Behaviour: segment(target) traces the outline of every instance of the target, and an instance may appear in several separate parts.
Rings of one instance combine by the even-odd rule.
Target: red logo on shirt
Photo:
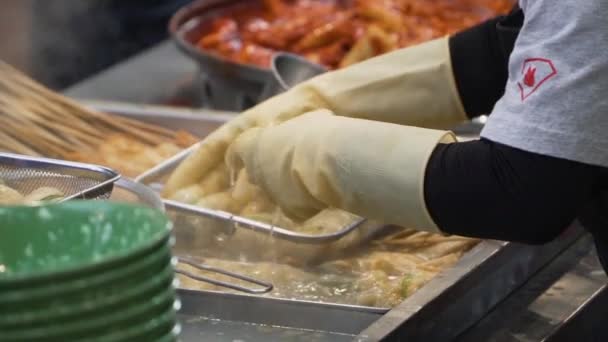
[[[525,74],[524,80],[524,84],[529,87],[533,87],[536,83],[535,78],[536,68],[529,66]]]
[[[523,80],[517,84],[520,90],[521,100],[523,101],[539,89],[540,86],[557,74],[557,70],[551,60],[542,58],[531,58],[525,60],[521,71]]]

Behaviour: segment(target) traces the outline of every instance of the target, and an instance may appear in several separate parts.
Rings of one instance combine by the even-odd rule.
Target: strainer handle
[[[179,257],[178,260],[181,263],[186,264],[200,270],[221,274],[233,278],[241,280],[260,286],[260,288],[251,288],[245,287],[222,281],[199,275],[196,275],[190,272],[177,268],[175,272],[192,279],[239,291],[252,294],[262,294],[270,292],[273,288],[272,284],[250,277],[225,270],[199,263],[189,258]]]

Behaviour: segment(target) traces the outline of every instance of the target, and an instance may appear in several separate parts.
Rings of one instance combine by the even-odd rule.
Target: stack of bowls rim
[[[9,232],[11,228],[24,229],[35,236],[40,233],[33,226],[41,227],[40,213],[49,214],[59,222],[55,215],[76,213],[81,218],[87,215],[101,215],[110,222],[109,226],[100,225],[92,226],[94,233],[109,231],[116,235],[111,242],[99,248],[99,255],[78,261],[52,263],[59,258],[60,241],[55,247],[42,248],[43,252],[33,255],[30,269],[19,264],[21,254],[10,255],[10,248],[3,254],[0,240],[0,340],[43,341],[59,340],[116,341],[174,341],[181,331],[176,316],[181,304],[176,295],[177,281],[174,271],[177,260],[171,254],[171,248],[175,241],[171,234],[172,225],[164,215],[155,209],[123,203],[72,201],[60,204],[37,207],[0,207],[0,221],[9,222],[4,228],[0,224],[0,235]],[[30,247],[29,236],[22,238],[6,239],[5,242]],[[12,216],[21,213],[23,219],[35,221],[30,228],[18,226],[19,219]],[[87,247],[103,245],[103,241],[96,241],[104,234],[93,234],[94,238],[83,244]],[[45,232],[64,233],[68,230],[51,224]],[[35,262],[55,265],[51,271],[42,270]],[[139,222],[147,229],[140,232],[131,231]],[[31,237],[34,251],[38,246],[35,237]],[[70,229],[71,237],[80,237],[76,231]],[[120,218],[126,223],[120,228]]]

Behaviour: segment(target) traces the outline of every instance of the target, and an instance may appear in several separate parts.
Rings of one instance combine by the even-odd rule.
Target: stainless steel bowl
[[[179,48],[185,53],[199,63],[202,70],[210,74],[216,75],[249,81],[253,83],[265,83],[271,76],[271,72],[269,68],[262,68],[252,65],[237,63],[226,59],[211,52],[207,52],[197,47],[196,44],[202,33],[204,23],[210,20],[220,13],[231,8],[242,6],[257,0],[198,0],[184,7],[174,14],[169,23],[169,32]]]
[[[254,6],[259,0],[198,0],[184,7],[174,14],[169,24],[169,31],[178,48],[198,64],[203,78],[200,87],[201,96],[208,107],[224,110],[241,111],[287,89],[300,82],[325,71],[325,67],[309,62],[298,55],[287,53],[279,53],[273,58],[271,67],[265,68],[231,61],[215,53],[202,50],[197,45],[197,41],[203,33],[204,25],[220,13],[235,7],[246,6]]]
[[[251,5],[255,0],[198,0],[184,7],[174,14],[169,23],[169,31],[178,49],[191,58],[197,63],[201,72],[200,95],[205,106],[216,109],[235,111],[241,111],[258,103],[266,85],[272,77],[271,68],[261,68],[256,66],[233,62],[214,53],[201,50],[197,45],[197,41],[203,33],[204,24],[223,11],[239,6]]]

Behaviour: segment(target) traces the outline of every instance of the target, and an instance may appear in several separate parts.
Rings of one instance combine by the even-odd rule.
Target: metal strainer
[[[115,182],[120,179],[120,175],[111,169],[93,165],[27,156],[0,152],[0,180],[7,186],[22,194],[26,195],[39,188],[44,187],[56,188],[64,194],[61,201],[73,199],[106,199],[110,197]]]
[[[26,156],[0,152],[0,181],[21,194],[26,195],[37,189],[44,187],[56,188],[64,194],[61,201],[66,201],[72,199],[105,199],[132,202],[142,202],[151,207],[164,211],[163,203],[156,194],[145,186],[120,177],[115,171],[100,166],[43,158]],[[179,258],[179,262],[187,264],[197,269],[219,274],[238,279],[257,286],[252,288],[237,285],[210,278],[200,275],[196,275],[178,268],[174,271],[196,280],[248,293],[265,293],[272,290],[272,284],[257,280],[253,278],[213,267],[183,258]],[[117,191],[112,192],[116,184]]]

